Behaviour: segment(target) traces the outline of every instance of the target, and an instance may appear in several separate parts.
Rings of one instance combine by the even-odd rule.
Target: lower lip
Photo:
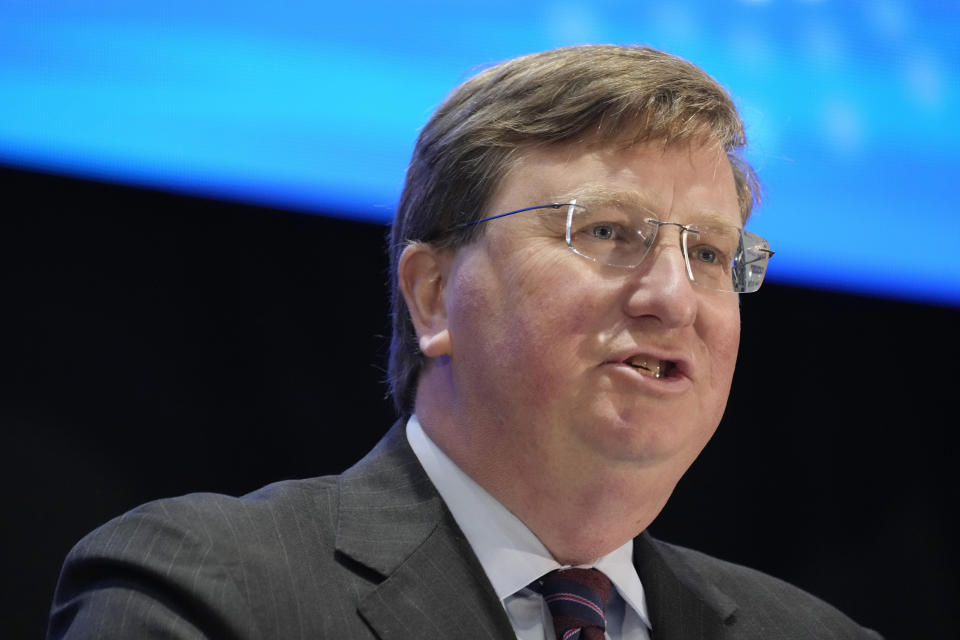
[[[604,367],[611,369],[618,377],[622,376],[632,383],[637,385],[646,390],[670,394],[681,393],[688,390],[693,382],[685,375],[675,373],[666,377],[657,378],[643,374],[633,366],[619,362],[605,364]]]

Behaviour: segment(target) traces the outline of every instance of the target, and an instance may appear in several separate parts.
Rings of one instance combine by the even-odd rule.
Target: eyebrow
[[[577,187],[569,192],[560,195],[557,202],[567,202],[576,199],[577,203],[585,206],[594,205],[609,205],[634,206],[653,211],[652,209],[637,192],[614,189],[601,184],[589,183]]]
[[[554,201],[568,203],[574,200],[585,207],[596,206],[610,206],[640,208],[650,212],[659,219],[660,217],[648,201],[638,192],[613,188],[597,183],[587,183],[561,195]],[[683,221],[683,224],[701,224],[732,225],[729,217],[717,212],[706,211],[695,214],[691,219]],[[742,226],[738,213],[736,226]]]

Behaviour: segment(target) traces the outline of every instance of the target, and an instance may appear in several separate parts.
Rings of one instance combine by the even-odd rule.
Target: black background
[[[3,209],[0,254],[3,330],[0,339],[0,423],[3,457],[3,636],[41,637],[60,564],[73,543],[92,528],[146,500],[200,490],[241,494],[275,480],[338,472],[362,455],[392,423],[394,417],[382,383],[387,341],[385,227],[2,168]],[[744,296],[742,347],[731,399],[721,428],[651,529],[659,537],[772,573],[811,591],[891,638],[960,638],[956,532],[957,486],[952,432],[956,427],[959,310],[767,284],[759,294]]]

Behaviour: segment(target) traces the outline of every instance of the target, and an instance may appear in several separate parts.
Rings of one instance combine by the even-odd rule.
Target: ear
[[[421,352],[430,359],[445,355],[451,355],[451,342],[448,329],[447,312],[444,297],[449,261],[448,257],[427,243],[412,243],[405,248],[399,260],[398,271],[399,284],[417,334]]]

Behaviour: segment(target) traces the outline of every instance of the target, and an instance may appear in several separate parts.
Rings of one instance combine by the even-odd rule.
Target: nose
[[[629,316],[656,318],[665,328],[674,328],[692,325],[697,316],[698,300],[695,285],[689,278],[679,239],[674,233],[664,233],[641,264],[630,274],[628,295],[625,301],[625,311]]]

